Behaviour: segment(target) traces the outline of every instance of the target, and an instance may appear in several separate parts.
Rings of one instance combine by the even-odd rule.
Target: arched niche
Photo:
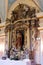
[[[29,35],[29,23],[27,26],[27,23],[23,23],[23,21],[19,22],[18,21],[15,25],[13,30],[14,34],[13,33],[15,41],[14,43],[16,43],[16,38],[19,31],[20,31],[24,38],[23,39],[24,43],[22,44],[26,46],[24,47],[27,47],[29,49],[30,48],[30,44]]]

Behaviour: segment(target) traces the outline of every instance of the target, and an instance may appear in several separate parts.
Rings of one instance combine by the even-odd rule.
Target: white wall
[[[40,33],[41,41],[41,65],[43,65],[43,18],[42,18],[39,20],[40,24],[40,28],[38,29],[40,29]],[[38,13],[37,14],[36,13],[37,17],[43,17],[43,12]]]

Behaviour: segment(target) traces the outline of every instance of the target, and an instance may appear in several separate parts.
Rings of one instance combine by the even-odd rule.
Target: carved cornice
[[[12,11],[11,16],[11,18],[9,20],[7,17],[6,24],[9,23],[9,25],[5,27],[7,28],[4,30],[8,30],[9,29],[10,30],[14,28],[15,26],[15,24],[16,26],[18,22],[20,25],[22,20],[22,23],[26,25],[27,26],[32,27],[33,26],[32,19],[34,22],[34,27],[39,27],[39,24],[38,19],[35,14],[36,13],[36,9],[32,7],[30,7],[24,4],[20,4]],[[28,24],[27,22],[28,20]],[[18,26],[19,26],[19,25],[18,24]]]

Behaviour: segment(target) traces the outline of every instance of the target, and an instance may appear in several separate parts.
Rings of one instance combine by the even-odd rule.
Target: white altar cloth
[[[19,60],[12,60],[8,59],[4,60],[0,59],[0,65],[31,65],[31,63],[29,59]]]

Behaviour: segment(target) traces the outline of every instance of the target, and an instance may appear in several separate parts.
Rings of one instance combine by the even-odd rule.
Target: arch
[[[14,2],[9,9],[7,13],[8,13],[7,18],[10,18],[11,16],[12,9],[13,11],[15,7],[16,9],[16,5],[17,7],[19,3],[21,4],[25,4],[29,6],[33,5],[31,6],[34,7],[38,10],[40,11],[40,10],[35,4],[32,0],[28,1],[30,0],[24,0],[26,1],[22,0],[18,0]]]

